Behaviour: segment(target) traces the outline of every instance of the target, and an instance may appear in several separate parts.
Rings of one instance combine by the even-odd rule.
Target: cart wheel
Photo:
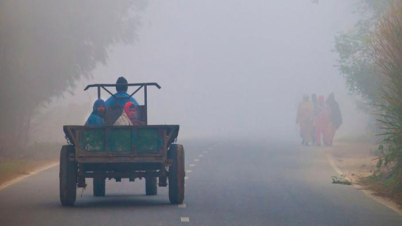
[[[73,145],[63,145],[61,150],[60,157],[60,170],[59,172],[60,200],[63,206],[73,206],[76,200],[76,192],[77,186],[76,188],[77,178],[77,163],[69,160],[69,155],[75,152],[75,149]]]
[[[177,144],[173,144],[170,146],[169,153],[169,158],[173,160],[173,164],[169,168],[169,199],[172,205],[173,204],[179,204],[183,203],[184,197],[184,179],[185,175],[184,162],[184,150],[182,145]]]
[[[93,195],[96,197],[101,197],[105,196],[105,179],[103,178],[95,177],[93,180]]]

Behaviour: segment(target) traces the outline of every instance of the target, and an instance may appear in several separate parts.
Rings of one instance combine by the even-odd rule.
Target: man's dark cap
[[[117,92],[127,92],[128,87],[127,84],[128,84],[127,80],[123,77],[119,77],[116,82],[116,88]]]

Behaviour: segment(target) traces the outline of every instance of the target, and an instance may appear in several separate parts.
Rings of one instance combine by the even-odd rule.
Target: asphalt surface
[[[331,184],[331,177],[336,173],[330,166],[324,153],[318,150],[300,150],[294,145],[278,141],[225,141],[193,141],[183,142],[186,153],[186,168],[187,172],[185,206],[171,205],[168,199],[168,188],[158,188],[158,196],[145,196],[145,180],[137,180],[133,183],[125,180],[119,183],[108,181],[106,187],[106,197],[92,197],[92,181],[87,180],[88,186],[81,196],[81,189],[77,191],[77,201],[75,206],[71,208],[62,207],[59,201],[58,186],[58,167],[51,168],[8,187],[0,191],[0,225],[36,225],[40,226],[117,225],[270,225],[386,225],[402,225],[402,217],[383,205],[374,201],[352,186]]]

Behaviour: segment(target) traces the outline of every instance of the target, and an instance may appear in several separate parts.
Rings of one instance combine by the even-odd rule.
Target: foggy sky
[[[295,122],[296,108],[303,94],[318,93],[326,96],[333,91],[343,113],[344,123],[339,130],[339,136],[360,132],[365,129],[365,116],[357,112],[352,98],[348,97],[344,79],[335,67],[337,54],[332,52],[335,34],[352,28],[357,19],[351,10],[356,1],[346,0],[324,0],[315,5],[309,0],[182,0],[150,0],[147,9],[142,12],[142,28],[138,30],[139,40],[132,46],[119,45],[112,49],[107,66],[100,65],[93,73],[94,79],[89,81],[83,79],[75,91],[75,96],[67,95],[64,100],[59,100],[57,104],[92,102],[88,107],[88,116],[91,111],[91,106],[96,97],[96,90],[84,92],[83,87],[89,83],[114,83],[119,76],[125,76],[129,82],[158,82],[162,87],[161,91],[154,88],[149,89],[149,124],[181,124],[180,137],[225,135],[238,136],[259,136],[298,137]],[[84,124],[87,115],[84,115],[80,124]],[[137,99],[142,104],[142,99],[140,95]],[[106,92],[101,98],[107,99]]]

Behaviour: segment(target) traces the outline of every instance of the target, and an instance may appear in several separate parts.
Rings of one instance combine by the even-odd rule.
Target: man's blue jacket
[[[137,101],[132,97],[128,98],[126,98],[130,96],[130,95],[123,91],[115,94],[116,97],[123,97],[126,99],[118,99],[113,96],[110,97],[106,102],[106,108],[108,108],[110,106],[119,106],[123,107],[127,102],[131,102],[135,105],[137,106],[139,105]]]

